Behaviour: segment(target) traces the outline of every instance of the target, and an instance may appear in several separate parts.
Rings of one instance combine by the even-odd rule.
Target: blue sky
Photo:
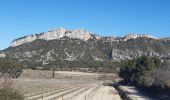
[[[148,34],[152,35],[156,37],[166,37],[170,36],[170,0],[0,0],[0,50],[5,48],[9,46],[11,41],[16,38],[30,34],[38,33],[47,31],[54,28],[60,27],[64,27],[70,29],[83,28],[91,32],[106,36],[108,35],[115,36],[121,36],[130,33]]]

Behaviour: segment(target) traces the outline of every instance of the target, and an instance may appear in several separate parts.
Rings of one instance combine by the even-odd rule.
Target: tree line
[[[142,56],[144,57],[139,57],[139,58],[126,61],[124,61],[120,70],[119,75],[119,76],[123,78],[123,83],[134,85],[140,88],[145,89],[153,93],[159,94],[170,93],[170,69],[169,62],[165,60],[163,61],[161,61],[161,59],[154,57]]]

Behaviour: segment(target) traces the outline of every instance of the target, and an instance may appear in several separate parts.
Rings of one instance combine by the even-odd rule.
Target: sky
[[[10,46],[10,42],[15,39],[26,35],[39,33],[48,31],[48,30],[60,27],[63,27],[67,29],[73,29],[82,28],[87,30],[87,31],[95,33],[104,36],[121,36],[125,35],[129,33],[148,34],[157,37],[170,37],[170,0],[0,0],[0,50],[4,49]]]

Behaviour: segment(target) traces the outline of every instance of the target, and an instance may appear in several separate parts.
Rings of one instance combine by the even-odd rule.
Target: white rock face
[[[69,53],[65,50],[67,49],[64,50],[67,57],[64,59],[61,60],[65,60],[72,61],[76,60],[76,55],[75,57],[74,53]]]
[[[50,51],[48,51],[45,57],[46,57],[46,61],[54,61],[55,59],[51,56],[55,54],[54,50],[53,49]]]
[[[26,36],[26,37],[21,39],[15,40],[12,42],[11,43],[11,47],[13,47],[21,45],[25,43],[31,42],[37,39],[37,36],[35,35],[28,35],[30,36]]]
[[[60,29],[55,29],[51,31],[47,32],[42,35],[38,37],[39,39],[50,40],[59,39],[63,37],[64,35],[65,37],[66,30],[63,28],[58,28]]]
[[[2,58],[6,57],[6,54],[2,53],[0,54],[0,58]]]
[[[81,29],[76,29],[78,30],[72,30],[74,31],[67,32],[65,36],[68,37],[72,38],[76,38],[81,39],[86,41],[87,40],[91,38],[91,34],[85,30]]]
[[[94,35],[96,39],[101,39],[102,37],[86,31],[86,30],[81,29],[71,30],[67,30],[63,28],[57,28],[59,29],[54,29],[50,31],[40,34],[36,35],[30,35],[23,38],[14,40],[11,44],[11,47],[15,47],[23,44],[31,42],[37,39],[41,39],[49,41],[50,40],[61,39],[63,37],[75,38],[80,39],[86,41],[93,37]],[[107,40],[104,41],[126,41],[130,39],[135,39],[140,37],[153,38],[152,36],[146,35],[130,34],[128,35],[124,36],[126,37],[121,37],[118,39],[115,37],[107,37]]]
[[[128,54],[127,52],[129,51],[124,52],[117,49],[113,49],[112,52],[112,59],[115,61],[119,61],[124,60],[131,59],[131,58]]]
[[[123,40],[124,41],[126,41],[130,39],[134,39],[142,37],[149,38],[153,38],[155,37],[145,34],[140,35],[142,34],[129,34],[125,36]]]
[[[48,32],[42,33],[44,34],[34,35],[30,35],[23,38],[14,40],[11,44],[11,47],[15,47],[23,44],[31,42],[37,39],[41,39],[49,41],[47,40],[50,40],[59,39],[66,36],[67,37],[71,38],[75,38],[80,39],[85,41],[91,38],[91,33],[87,32],[86,30],[80,29],[69,31],[71,30],[67,30],[63,28],[57,28],[59,29],[55,29]]]

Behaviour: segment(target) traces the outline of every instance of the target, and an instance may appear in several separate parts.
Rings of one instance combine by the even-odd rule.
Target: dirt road
[[[100,88],[90,100],[121,100],[119,94],[118,96],[118,92],[112,87],[108,86],[101,86]]]
[[[76,100],[121,100],[120,96],[118,94],[117,90],[113,89],[115,88],[110,86],[105,86],[101,85],[100,87],[96,87],[95,89],[95,87],[90,89],[84,93],[73,99]]]

